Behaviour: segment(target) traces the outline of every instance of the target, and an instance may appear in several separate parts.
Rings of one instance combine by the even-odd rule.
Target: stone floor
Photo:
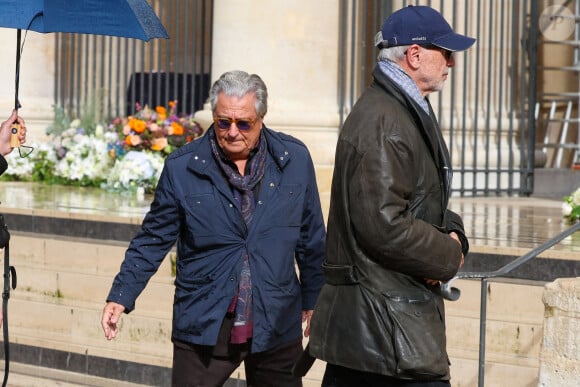
[[[550,239],[569,227],[562,219],[562,201],[553,199],[506,197],[456,197],[451,199],[450,208],[460,214],[463,218],[473,252],[484,252],[506,253],[510,255],[531,249]],[[151,196],[139,197],[135,194],[131,195],[111,193],[95,188],[53,186],[28,183],[3,182],[0,186],[0,213],[25,213],[62,218],[115,221],[122,223],[139,224],[149,208]],[[561,256],[577,255],[580,251],[580,236],[577,232],[552,248]]]

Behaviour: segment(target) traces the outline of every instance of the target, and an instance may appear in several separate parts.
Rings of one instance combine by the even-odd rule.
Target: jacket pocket
[[[396,371],[397,375],[419,379],[431,379],[447,375],[449,364],[446,352],[445,325],[442,317],[438,309],[436,301],[433,296],[427,293],[419,293],[410,295],[387,294],[387,311],[393,325],[393,344],[395,352],[397,367]]]
[[[272,212],[268,214],[269,222],[276,227],[300,227],[302,224],[302,218],[304,202],[304,192],[302,186],[298,184],[284,185],[280,185],[275,200],[275,206],[271,206]]]

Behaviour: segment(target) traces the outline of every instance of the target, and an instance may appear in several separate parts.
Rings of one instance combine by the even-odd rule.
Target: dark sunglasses
[[[233,122],[239,130],[244,131],[251,129],[255,122],[255,120],[245,119],[234,119],[227,117],[214,117],[214,122],[216,127],[222,130],[226,130],[230,128]]]
[[[453,52],[444,48],[439,47],[434,45],[424,45],[420,46],[422,47],[429,50],[436,50],[441,52],[446,60],[447,61],[448,61],[452,58],[453,54]]]

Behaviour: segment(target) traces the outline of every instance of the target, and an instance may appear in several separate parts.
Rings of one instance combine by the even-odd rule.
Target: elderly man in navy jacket
[[[259,76],[241,71],[224,73],[213,85],[209,94],[214,123],[203,137],[177,150],[167,158],[150,210],[144,219],[141,231],[131,242],[120,270],[112,285],[102,317],[102,324],[107,340],[117,336],[120,316],[134,309],[135,301],[172,247],[177,241],[177,256],[172,339],[174,346],[172,386],[221,386],[244,360],[248,385],[263,386],[301,386],[301,379],[292,375],[292,367],[302,352],[302,323],[306,322],[304,335],[308,337],[310,319],[323,279],[321,268],[325,252],[325,230],[312,160],[304,144],[290,136],[270,130],[263,122],[267,109],[267,88]]]

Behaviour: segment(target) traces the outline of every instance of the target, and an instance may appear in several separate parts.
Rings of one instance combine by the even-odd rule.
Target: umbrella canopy
[[[167,32],[149,4],[146,0],[1,0],[0,5],[0,27],[5,27],[24,30],[29,30],[43,33],[58,32],[79,33],[134,38],[147,41],[153,38],[169,38]]]
[[[45,33],[62,32],[112,36],[137,39],[148,41],[154,38],[169,38],[168,34],[147,0],[1,0],[0,5],[0,27],[17,29],[16,62],[15,95],[15,110],[20,108],[18,97],[20,67],[21,41],[21,30],[27,30]],[[13,128],[11,142],[12,147],[20,147],[16,129]]]

